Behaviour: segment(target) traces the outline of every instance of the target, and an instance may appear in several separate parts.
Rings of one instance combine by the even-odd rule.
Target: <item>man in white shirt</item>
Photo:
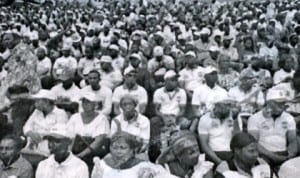
[[[274,100],[271,100],[266,102],[266,107],[249,118],[247,126],[248,128],[248,132],[254,136],[258,140],[259,146],[259,151],[262,156],[269,161],[272,166],[279,165],[283,162],[296,156],[297,152],[296,126],[295,120],[293,116],[284,111],[285,107],[284,104]]]
[[[51,60],[47,57],[46,56],[46,49],[41,47],[36,50],[36,54],[38,58],[39,61],[37,65],[37,71],[40,78],[47,76],[50,76],[51,74],[52,64]]]
[[[217,84],[218,80],[218,75],[216,71],[207,74],[205,74],[204,79],[205,77],[206,84],[204,84],[195,89],[193,95],[192,100],[192,104],[195,115],[199,117],[203,114],[212,109],[214,104],[220,101],[224,100],[228,98],[226,90]]]
[[[120,101],[122,97],[128,94],[138,101],[137,107],[137,111],[140,113],[144,113],[145,112],[148,101],[148,95],[146,90],[142,87],[138,85],[136,81],[137,73],[135,70],[129,69],[124,71],[124,84],[118,87],[114,90],[112,99],[114,111],[115,116],[116,115],[120,114]]]
[[[120,57],[119,50],[120,52],[119,46],[118,46],[114,44],[112,45],[110,45],[108,49],[109,49],[110,53],[109,51],[111,58],[112,56],[112,65],[114,69],[119,70],[123,70],[125,65],[125,60],[121,55]]]
[[[69,71],[75,72],[77,69],[77,60],[75,58],[70,55],[71,51],[71,47],[67,46],[64,46],[62,50],[63,54],[63,56],[57,59],[56,60],[53,66],[53,74],[54,78],[59,79],[60,79],[60,76]]]
[[[98,103],[97,110],[98,110],[104,115],[108,117],[110,115],[112,108],[112,93],[111,89],[105,86],[100,85],[100,74],[98,71],[94,70],[93,70],[89,72],[88,77],[88,81],[89,85],[81,89],[81,93],[94,93],[97,101]]]
[[[49,147],[51,154],[47,159],[40,162],[37,168],[36,173],[36,177],[39,178],[89,178],[89,173],[88,166],[81,160],[70,152],[70,146],[74,137],[70,131],[64,126],[59,125],[54,128],[47,134],[46,133],[46,137],[49,143]]]
[[[51,92],[47,90],[40,90],[37,94],[32,97],[36,99],[35,104],[36,109],[34,111],[30,116],[23,128],[24,135],[29,138],[29,150],[37,151],[40,154],[49,155],[47,142],[44,141],[43,138],[49,132],[51,128],[56,126],[58,124],[66,124],[68,120],[68,117],[65,111],[57,108],[54,103],[55,99],[55,95]]]

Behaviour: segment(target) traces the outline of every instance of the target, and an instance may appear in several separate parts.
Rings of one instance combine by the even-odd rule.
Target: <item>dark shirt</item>
[[[7,178],[10,176],[15,176],[18,178],[33,178],[33,169],[31,165],[26,159],[21,156],[15,161],[15,162],[8,166],[5,166],[3,162],[0,159],[0,178]]]

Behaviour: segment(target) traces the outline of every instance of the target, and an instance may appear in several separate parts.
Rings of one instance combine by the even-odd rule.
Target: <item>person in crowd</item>
[[[64,110],[60,109],[55,106],[55,96],[50,91],[46,90],[41,90],[36,94],[32,96],[35,100],[35,109],[25,124],[23,128],[24,135],[28,137],[28,143],[27,148],[40,154],[48,156],[49,152],[47,142],[43,138],[46,134],[50,132],[51,128],[56,126],[58,124],[66,124],[68,120],[67,114]]]
[[[205,84],[202,85],[195,89],[193,94],[192,101],[192,105],[194,109],[194,114],[198,117],[199,117],[207,112],[212,110],[214,104],[220,101],[224,100],[228,98],[227,91],[223,88],[222,88],[217,84],[218,82],[218,75],[217,71],[213,71],[204,75],[205,80]]]
[[[120,102],[120,106],[123,112],[112,120],[111,127],[111,135],[117,132],[118,131],[124,131],[136,136],[141,143],[142,143],[142,147],[140,151],[140,152],[144,152],[147,151],[148,146],[150,138],[150,122],[148,118],[140,113],[136,110],[137,102],[137,100],[130,95],[125,95],[121,98]]]
[[[101,85],[100,84],[100,79],[101,77],[99,72],[95,70],[92,70],[88,73],[87,80],[89,84],[89,85],[81,89],[81,95],[83,95],[87,93],[92,93],[96,96],[94,97],[96,98],[92,99],[97,101],[96,111],[97,111],[109,118],[110,114],[112,110],[112,93],[111,89],[105,86]]]
[[[273,81],[274,79],[274,84],[276,85],[282,82],[284,82],[288,80],[293,77],[294,71],[295,73],[294,67],[295,65],[293,57],[286,55],[285,55],[281,57],[278,63],[280,70],[276,71],[274,74]]]
[[[110,146],[110,153],[102,160],[97,157],[93,159],[95,164],[91,176],[93,178],[103,178],[126,177],[137,178],[141,177],[146,178],[175,178],[176,176],[171,175],[169,172],[160,166],[151,163],[143,160],[141,160],[135,157],[137,148],[139,144],[136,139],[136,137],[126,132],[122,132],[118,131],[111,137]]]
[[[285,107],[284,104],[274,100],[269,100],[271,101],[267,101],[266,106],[260,111],[256,113],[249,118],[247,128],[248,132],[254,136],[258,141],[258,151],[269,163],[272,166],[280,165],[285,161],[296,156],[297,152],[296,126],[296,124],[293,116],[284,111]]]
[[[298,168],[296,167],[298,166],[300,161],[300,157],[296,157],[296,158],[291,159],[283,163],[280,168],[278,172],[279,177],[281,178],[296,177],[300,176],[300,173]]]
[[[37,72],[40,78],[41,79],[45,77],[49,77],[51,76],[52,64],[51,60],[47,57],[47,50],[45,48],[41,47],[36,50],[36,55],[39,61],[38,60],[37,68]]]
[[[34,172],[34,171],[31,164],[21,155],[21,149],[22,149],[24,145],[25,139],[15,135],[5,135],[5,136],[1,138],[0,145],[0,171],[1,169],[0,177],[3,178],[13,177],[28,178],[33,178]]]
[[[112,63],[112,58],[109,56],[103,55],[100,60],[101,64],[101,70],[99,71],[101,75],[101,79],[100,84],[101,86],[105,86],[113,90],[118,86],[120,85],[123,80],[123,77],[121,71],[113,68]]]
[[[205,114],[200,118],[198,126],[198,131],[201,147],[203,151],[206,155],[208,159],[212,161],[217,165],[221,163],[222,161],[230,159],[231,154],[230,143],[231,139],[236,131],[237,131],[241,128],[239,128],[236,120],[233,120],[230,108],[226,103],[219,102],[215,104],[213,110]]]
[[[72,152],[78,156],[78,157],[83,159],[87,163],[89,167],[92,167],[92,158],[96,155],[102,157],[106,154],[108,149],[108,145],[106,137],[110,134],[110,125],[107,118],[103,115],[97,112],[96,109],[97,104],[96,100],[96,96],[92,93],[84,93],[81,97],[81,103],[83,110],[82,112],[74,114],[70,119],[67,124],[69,130],[74,132],[74,135],[76,135],[73,145]]]
[[[89,176],[88,166],[81,160],[71,152],[70,147],[74,136],[71,131],[67,129],[66,125],[61,125],[59,124],[51,129],[48,133],[43,136],[48,140],[49,148],[51,155],[46,159],[40,162],[36,170],[35,176],[39,178],[59,177],[70,178],[88,178]]]
[[[233,65],[231,61],[230,62],[230,57],[226,56],[223,56],[219,59],[218,64],[218,82],[221,88],[223,88],[227,90],[227,91],[231,88],[237,85],[239,80],[239,73],[235,70],[233,69]]]
[[[179,131],[178,133],[176,132],[171,135],[170,142],[170,146],[164,150],[158,158],[157,163],[161,164],[167,168],[173,174],[179,177],[188,177],[211,178],[213,177],[212,173],[213,163],[205,160],[205,156],[202,154],[200,154],[200,149],[198,144],[197,139],[194,133],[189,131]]]
[[[128,94],[138,101],[137,106],[137,111],[142,114],[144,113],[147,106],[148,101],[148,97],[147,92],[144,88],[138,85],[136,79],[137,72],[136,71],[131,69],[128,69],[124,71],[124,84],[119,86],[114,90],[112,98],[113,106],[113,111],[115,115],[117,115],[121,113],[120,106],[120,101],[123,96]]]
[[[112,64],[113,68],[114,68],[121,71],[124,69],[125,65],[125,59],[119,54],[120,52],[119,46],[114,44],[111,44],[108,48],[110,52],[110,55],[112,59]]]
[[[262,177],[271,178],[272,176],[271,169],[267,162],[260,158],[259,159],[258,145],[257,140],[250,134],[244,132],[240,132],[235,135],[232,139],[230,143],[230,147],[233,153],[232,159],[225,161],[221,162],[216,169],[217,175],[214,177],[219,178],[243,178]]]

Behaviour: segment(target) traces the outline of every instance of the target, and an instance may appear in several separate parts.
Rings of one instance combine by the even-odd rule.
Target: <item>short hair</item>
[[[110,143],[111,145],[118,140],[123,138],[128,145],[129,145],[130,149],[134,150],[140,146],[138,143],[137,138],[133,135],[123,131],[119,131],[112,135],[112,136],[110,140]]]
[[[94,73],[96,73],[100,79],[101,76],[100,72],[99,72],[96,70],[91,70],[89,73],[89,74]]]
[[[120,100],[120,107],[122,103],[125,99],[129,99],[132,100],[135,106],[139,105],[138,104],[137,98],[136,100],[133,96],[129,95],[127,95],[123,96]]]
[[[241,149],[247,146],[252,143],[257,143],[257,141],[253,136],[248,133],[244,132],[240,132],[233,136],[233,137],[230,143],[230,147],[231,151],[234,151],[236,149]]]
[[[25,147],[27,142],[25,137],[21,136],[18,136],[14,134],[9,134],[5,135],[0,139],[1,141],[7,139],[13,140],[14,141],[17,148],[17,149],[21,149],[20,150],[24,147]]]

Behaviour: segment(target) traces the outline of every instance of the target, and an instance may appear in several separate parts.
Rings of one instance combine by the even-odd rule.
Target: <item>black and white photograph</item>
[[[300,178],[300,0],[0,0],[0,178]]]

